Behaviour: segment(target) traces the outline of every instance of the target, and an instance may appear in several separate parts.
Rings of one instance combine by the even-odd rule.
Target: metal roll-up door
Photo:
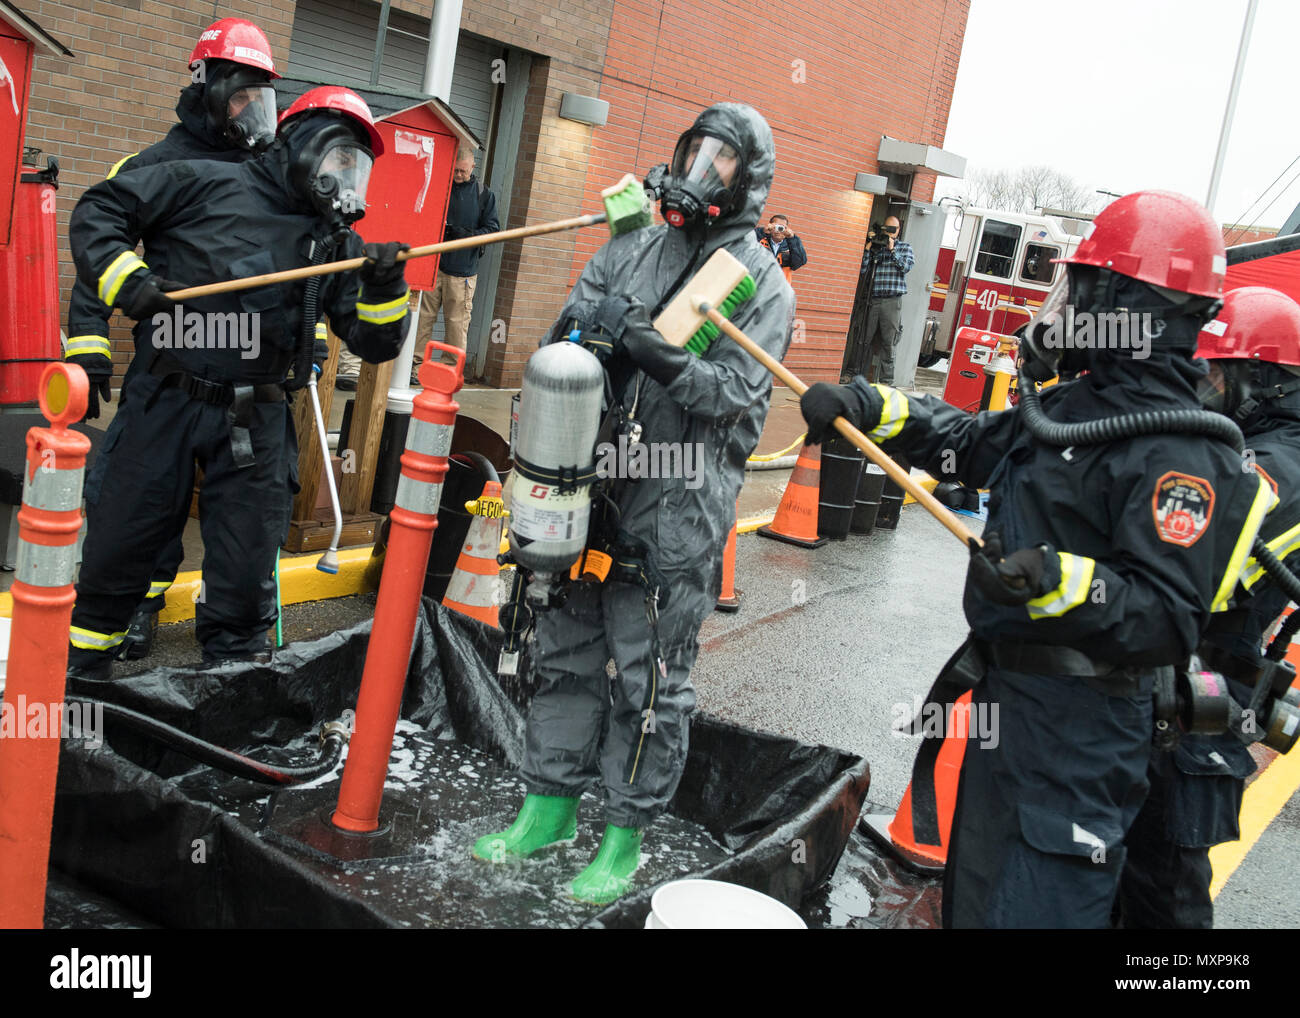
[[[287,76],[313,79],[328,78],[345,84],[369,85],[379,16],[379,4],[357,0],[299,0],[293,25]],[[489,133],[495,93],[492,62],[504,56],[504,45],[462,31],[459,36],[449,106],[487,147],[490,143]],[[393,9],[390,13],[379,80],[381,86],[419,93],[422,89],[430,21]]]

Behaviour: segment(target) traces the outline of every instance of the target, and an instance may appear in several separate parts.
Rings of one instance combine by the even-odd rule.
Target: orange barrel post
[[[332,822],[341,829],[361,833],[377,831],[379,813],[409,660],[429,555],[439,507],[458,404],[451,398],[463,385],[464,352],[447,344],[429,343],[418,376],[423,390],[415,399],[392,512],[387,550],[357,706],[355,724]],[[455,356],[454,366],[433,362],[439,351]]]
[[[71,612],[75,598],[73,578],[80,527],[83,472],[91,440],[66,427],[84,416],[88,393],[88,378],[79,366],[54,362],[43,371],[38,390],[40,406],[52,428],[31,428],[27,435],[27,454],[22,507],[18,513],[19,541],[13,596],[11,642],[3,708],[15,713],[9,738],[0,731],[0,928],[41,928],[43,922],[49,852],[61,734]],[[44,714],[43,736],[28,737],[28,723],[33,706]],[[16,717],[16,704],[26,704],[25,717]]]
[[[726,542],[722,563],[722,583],[720,592],[714,609],[725,612],[736,612],[740,608],[742,592],[736,589],[734,581],[737,536],[738,532],[738,518],[734,520]],[[736,510],[738,516],[738,500]]]

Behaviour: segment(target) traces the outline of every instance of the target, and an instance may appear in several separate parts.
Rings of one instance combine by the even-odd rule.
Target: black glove
[[[815,383],[807,389],[800,401],[800,409],[808,425],[807,440],[808,444],[819,444],[823,441],[835,418],[841,416],[856,427],[862,428],[864,413],[861,398],[854,390],[847,386],[824,383]]]
[[[1004,559],[1000,536],[996,531],[985,535],[982,548],[975,540],[971,541],[971,560],[968,575],[969,582],[986,599],[995,603],[1009,606],[1022,605],[1042,595],[1047,566],[1047,545],[1041,545],[1033,548],[1019,549]]]
[[[360,268],[360,278],[365,286],[380,290],[390,289],[404,279],[404,261],[398,261],[396,256],[400,252],[409,250],[409,245],[398,242],[368,243],[364,245],[365,264]]]
[[[449,222],[445,224],[443,241],[448,241],[462,239],[471,235],[470,231],[464,228],[460,227]]]
[[[185,285],[167,280],[154,275],[148,275],[132,286],[132,281],[128,280],[130,297],[119,300],[118,305],[130,317],[138,321],[146,320],[160,313],[172,314],[178,302],[166,296],[166,292],[186,289]]]
[[[622,320],[622,329],[615,338],[614,350],[615,356],[626,354],[639,368],[665,388],[669,386],[698,359],[686,349],[669,344],[651,323],[643,303],[637,297],[607,297],[599,304],[597,317],[611,320],[616,316]]]
[[[112,361],[101,353],[73,355],[65,358],[65,363],[77,364],[87,373],[89,384],[87,410],[83,420],[93,420],[98,418],[100,411],[99,402],[101,398],[106,405],[111,399],[111,385]]]

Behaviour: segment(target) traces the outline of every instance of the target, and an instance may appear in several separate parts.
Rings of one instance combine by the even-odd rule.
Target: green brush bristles
[[[747,275],[716,308],[720,315],[729,318],[736,307],[756,294],[756,285],[752,276]],[[701,357],[720,333],[719,326],[707,319],[685,345],[685,349]]]
[[[617,192],[602,196],[611,237],[615,237],[652,225],[652,206],[642,183],[633,178]]]

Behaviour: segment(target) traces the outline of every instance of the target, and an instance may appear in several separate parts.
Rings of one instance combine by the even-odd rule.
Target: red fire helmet
[[[358,122],[364,129],[368,137],[373,155],[377,158],[385,151],[382,138],[374,126],[374,119],[366,102],[354,92],[342,86],[323,86],[309,90],[292,103],[279,118],[277,130],[282,129],[287,122],[294,117],[312,110],[326,110],[343,114]]]
[[[1072,256],[1055,261],[1104,268],[1154,285],[1189,294],[1214,298],[1222,297],[1226,263],[1225,247],[1221,230],[1204,207],[1182,194],[1162,191],[1139,191],[1120,198],[1105,208],[1094,220],[1091,233],[1083,240]]]
[[[1198,337],[1197,356],[1209,360],[1223,359],[1256,361],[1300,367],[1300,305],[1286,295],[1269,287],[1251,286],[1231,290],[1225,295],[1223,307],[1218,316],[1202,329]]]
[[[269,41],[263,32],[251,21],[237,18],[223,18],[213,23],[203,32],[190,56],[189,66],[192,70],[199,61],[211,59],[227,60],[266,71],[272,79],[281,77],[274,67]]]

